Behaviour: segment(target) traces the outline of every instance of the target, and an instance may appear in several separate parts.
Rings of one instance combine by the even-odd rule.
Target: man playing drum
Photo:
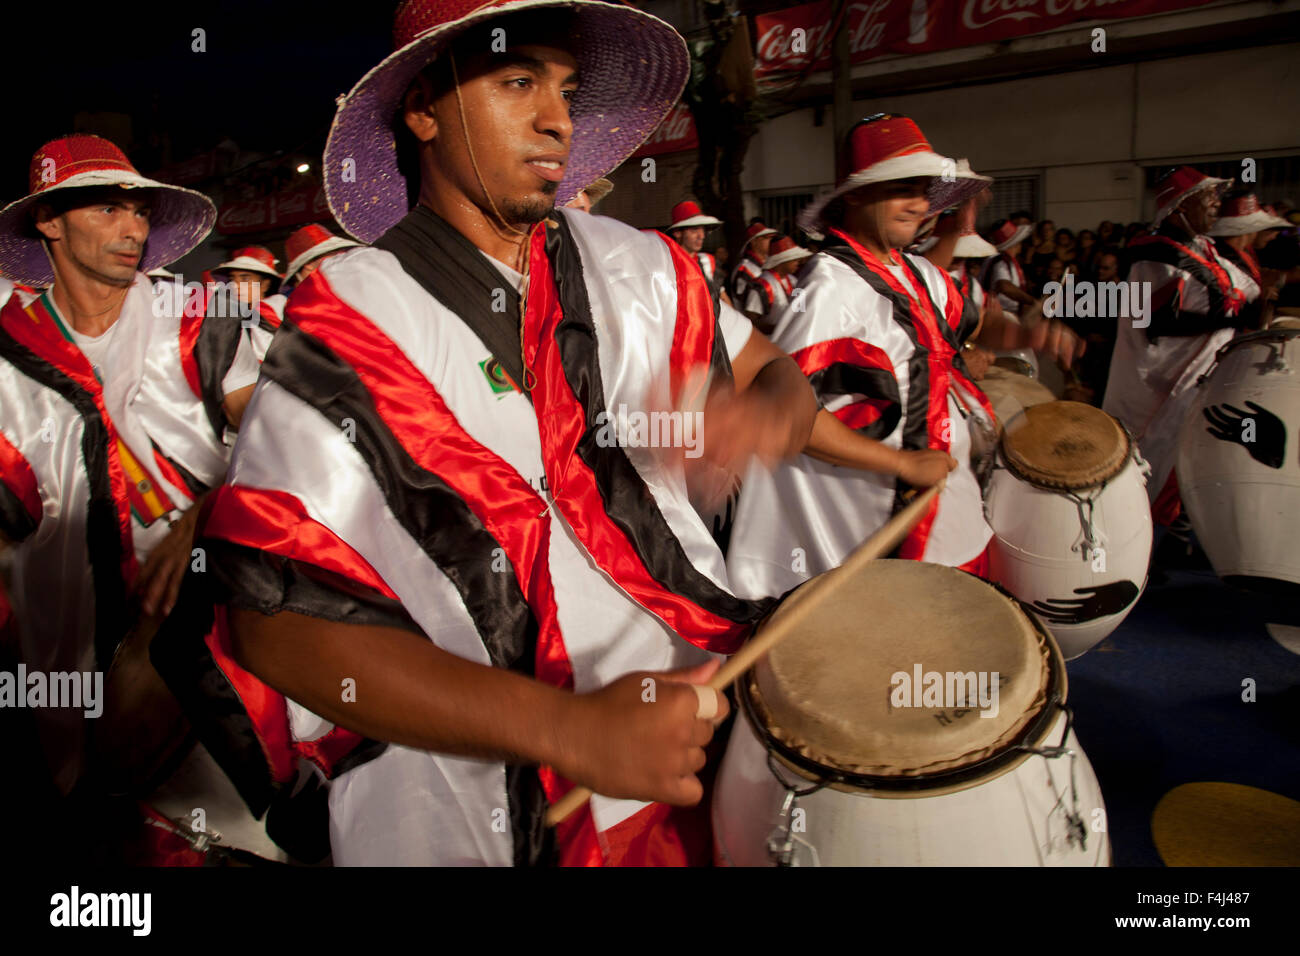
[[[686,448],[738,469],[752,454],[773,461],[805,448],[817,407],[800,369],[725,303],[714,314],[706,279],[677,243],[562,204],[635,152],[679,95],[690,68],[684,40],[668,25],[623,3],[411,3],[396,12],[397,52],[368,74],[340,104],[325,153],[327,199],[349,234],[375,246],[334,255],[295,292],[262,372],[227,485],[218,494],[202,531],[210,573],[190,576],[190,587],[216,586],[216,621],[230,620],[231,646],[206,645],[179,630],[164,635],[167,660],[191,667],[191,690],[211,690],[227,719],[204,739],[243,784],[286,783],[295,756],[329,768],[331,845],[335,864],[691,863],[710,857],[706,814],[679,810],[698,803],[712,721],[727,705],[714,692],[685,685],[707,680],[716,653],[734,652],[771,605],[738,599],[727,587],[723,557],[689,503],[683,456],[623,422],[627,414],[676,407],[680,432],[702,420],[707,433]],[[576,782],[599,795],[553,832],[542,827],[542,812]],[[694,387],[700,368],[713,368],[713,393]],[[412,210],[405,175],[419,179],[419,201]],[[263,702],[232,716],[233,700]]]
[[[1131,267],[1127,279],[1131,289],[1149,289],[1150,314],[1120,318],[1103,409],[1123,422],[1134,435],[1144,458],[1152,465],[1147,487],[1156,523],[1169,525],[1181,514],[1174,467],[1179,429],[1193,400],[1196,382],[1210,367],[1219,348],[1257,319],[1259,285],[1235,264],[1222,256],[1207,234],[1217,218],[1221,194],[1231,180],[1216,179],[1184,165],[1167,174],[1158,185],[1154,234],[1133,239],[1128,248]]]
[[[727,561],[734,588],[746,595],[774,595],[839,564],[850,551],[886,521],[916,481],[901,469],[891,474],[870,474],[853,439],[866,435],[895,450],[930,450],[956,459],[956,469],[924,519],[901,545],[901,556],[983,571],[990,530],[983,518],[979,486],[970,463],[974,432],[987,430],[991,447],[992,410],[967,375],[959,348],[980,317],[974,303],[962,297],[945,271],[964,224],[961,216],[941,217],[937,262],[901,253],[925,219],[974,196],[991,181],[935,153],[913,121],[895,114],[877,114],[856,124],[847,141],[852,173],[831,194],[815,201],[800,217],[800,226],[808,233],[828,233],[825,245],[801,273],[801,295],[778,320],[772,340],[796,359],[830,414],[818,416],[817,427],[825,434],[818,450],[769,472],[749,470]],[[979,340],[995,349],[1026,345],[1047,350],[1067,364],[1080,349],[1077,338],[1058,322],[1044,322],[1028,331],[1004,320],[986,323]]]

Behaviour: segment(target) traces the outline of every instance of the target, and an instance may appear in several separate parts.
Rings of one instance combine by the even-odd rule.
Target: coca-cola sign
[[[637,157],[648,156],[684,151],[695,148],[698,144],[697,132],[692,115],[685,105],[677,103],[647,140],[633,155]]]
[[[266,198],[223,204],[218,211],[217,230],[223,234],[235,234],[318,221],[328,217],[328,207],[322,187],[314,185],[283,191]]]
[[[860,0],[848,3],[847,20],[851,61],[857,63],[885,53],[931,52],[1039,33],[1084,20],[1125,18],[1177,11],[1210,3],[1214,0]],[[756,76],[769,85],[807,70],[828,69],[833,26],[831,0],[823,0],[756,17]]]
[[[270,223],[268,200],[260,199],[223,204],[219,211],[216,226],[219,232],[227,234],[256,231],[266,228]]]
[[[828,0],[812,3],[756,18],[757,35],[755,74],[760,77],[774,73],[804,71],[812,61],[814,68],[828,68],[832,35],[832,5]],[[906,33],[908,0],[872,0],[864,3],[849,3],[847,13],[850,53],[855,63],[887,51],[898,37]]]

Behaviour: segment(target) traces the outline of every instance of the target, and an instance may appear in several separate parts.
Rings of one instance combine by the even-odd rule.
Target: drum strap
[[[1222,298],[1224,315],[1235,316],[1245,304],[1245,297],[1241,290],[1235,288],[1228,273],[1212,253],[1209,257],[1203,256],[1192,248],[1163,233],[1157,233],[1149,236],[1138,237],[1130,244],[1130,248],[1142,250],[1144,246],[1164,246],[1175,250],[1178,255],[1177,267],[1189,272],[1199,281]],[[1147,256],[1140,251],[1134,261],[1151,258],[1164,262],[1168,261],[1163,255]]]

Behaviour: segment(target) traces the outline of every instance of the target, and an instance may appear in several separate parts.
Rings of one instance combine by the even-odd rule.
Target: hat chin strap
[[[493,213],[503,227],[518,236],[525,239],[529,236],[530,230],[517,228],[508,222],[497,207],[483,180],[469,135],[454,53],[449,50],[448,55],[451,64],[459,117],[468,154],[478,182]]]

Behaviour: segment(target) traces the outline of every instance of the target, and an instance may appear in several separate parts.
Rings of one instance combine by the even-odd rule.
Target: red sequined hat
[[[273,280],[271,290],[275,292],[283,278],[274,266],[278,261],[268,248],[258,246],[251,246],[236,249],[230,260],[220,264],[211,271],[223,280],[229,271],[236,270],[250,271],[268,276]]]
[[[32,286],[49,286],[53,281],[53,269],[45,249],[43,237],[35,229],[30,214],[35,206],[56,191],[120,186],[124,191],[149,190],[150,231],[138,269],[147,272],[178,260],[201,243],[215,224],[217,211],[211,200],[202,193],[146,178],[139,173],[115,144],[95,135],[78,135],[50,141],[35,153],[30,163],[29,194],[0,210],[0,273]]]
[[[764,268],[769,269],[787,262],[800,260],[811,256],[812,254],[809,250],[796,244],[792,238],[781,236],[771,242],[768,256],[764,264]]]
[[[666,229],[686,228],[696,226],[703,226],[710,227],[722,225],[722,221],[702,213],[701,207],[697,203],[688,200],[679,203],[674,206],[671,213],[672,221]]]
[[[1268,207],[1261,207],[1255,194],[1245,193],[1225,199],[1221,206],[1218,219],[1207,235],[1218,237],[1226,237],[1247,235],[1266,230],[1290,228],[1291,223],[1279,217]]]
[[[833,191],[817,198],[799,214],[798,224],[808,235],[821,236],[826,224],[821,216],[827,205],[839,197],[864,185],[901,179],[928,178],[927,190],[931,216],[962,202],[987,188],[992,181],[991,177],[975,174],[966,161],[941,156],[935,152],[915,122],[901,114],[879,113],[863,119],[851,129],[845,145],[850,173]]]
[[[1189,196],[1204,189],[1215,189],[1221,193],[1233,180],[1211,177],[1189,166],[1181,166],[1172,171],[1157,184],[1156,204],[1158,209],[1151,223],[1153,229],[1177,209],[1181,202]]]
[[[286,240],[286,254],[290,260],[285,276],[285,281],[291,280],[302,267],[315,259],[334,251],[359,246],[356,242],[336,235],[320,224],[309,224],[292,233]]]
[[[995,248],[995,252],[1001,252],[1027,238],[1032,233],[1032,228],[1028,224],[1017,225],[1008,220],[1003,220],[988,234],[987,239]]]

